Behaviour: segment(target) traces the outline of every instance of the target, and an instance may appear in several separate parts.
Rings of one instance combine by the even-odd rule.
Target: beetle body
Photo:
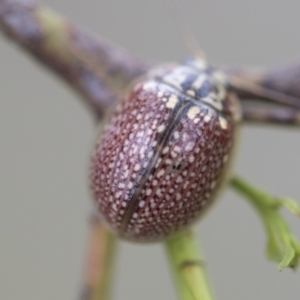
[[[225,180],[236,143],[236,135],[240,114],[238,102],[234,94],[227,91],[226,82],[220,73],[202,61],[190,60],[181,65],[169,65],[151,71],[147,77],[136,83],[121,103],[98,141],[93,155],[91,169],[91,184],[94,198],[103,218],[110,228],[119,236],[129,240],[140,241],[155,241],[167,237],[193,223],[213,201]]]

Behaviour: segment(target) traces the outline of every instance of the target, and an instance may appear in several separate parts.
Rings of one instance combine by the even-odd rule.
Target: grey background
[[[1,36],[0,43],[0,244],[0,299],[45,300],[74,299],[79,289],[87,234],[87,218],[90,205],[87,177],[90,151],[93,143],[95,130],[89,114],[68,88],[46,72]],[[295,273],[289,270],[279,273],[276,266],[264,258],[265,236],[258,217],[245,201],[228,190],[211,213],[196,227],[204,251],[216,299],[296,300],[300,297],[299,271]],[[185,13],[198,40],[212,61],[220,63],[261,65],[270,66],[300,58],[299,18],[300,2],[295,0],[216,1],[200,0],[194,1],[184,1]],[[158,62],[176,60],[189,53],[161,1],[100,1],[46,0],[47,4],[99,34],[127,48],[131,51]],[[254,126],[245,126],[242,131],[241,143],[235,171],[255,183],[279,195],[288,195],[300,200],[300,162],[299,158],[300,142],[300,130]],[[158,245],[137,245],[121,242],[115,279],[114,300],[154,299],[176,299],[162,246]],[[300,238],[299,221],[285,213],[295,233]]]

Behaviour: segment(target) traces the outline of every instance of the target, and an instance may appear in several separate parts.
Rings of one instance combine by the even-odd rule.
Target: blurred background
[[[79,291],[88,232],[88,215],[91,205],[87,178],[90,154],[94,139],[95,128],[89,113],[69,88],[30,59],[20,50],[1,36],[0,41],[0,299],[45,300],[60,300],[75,299]],[[299,273],[286,270],[279,272],[276,265],[267,261],[264,256],[265,236],[260,221],[248,203],[228,189],[218,204],[197,227],[198,239],[202,246],[216,299],[296,300],[300,297]],[[252,0],[214,0],[187,0],[183,3],[185,15],[199,42],[213,62],[221,64],[245,64],[268,67],[300,59],[299,19],[300,1]],[[43,2],[91,30],[139,55],[158,62],[178,60],[189,53],[162,1],[115,0],[97,1],[47,0]],[[300,129],[253,126],[243,126],[241,144],[235,169],[236,173],[277,195],[286,195],[300,200]],[[121,241],[116,265],[114,295],[114,300],[155,299],[176,299],[163,247],[159,245],[136,245]],[[296,236],[300,239],[299,220],[284,212]]]

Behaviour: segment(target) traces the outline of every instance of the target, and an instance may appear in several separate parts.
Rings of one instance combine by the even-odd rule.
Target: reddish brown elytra
[[[236,135],[240,118],[240,111],[236,95],[228,91],[225,76],[204,61],[190,59],[179,65],[170,65],[152,70],[147,77],[136,83],[125,97],[99,139],[93,155],[91,169],[91,184],[94,198],[101,214],[109,228],[120,237],[135,241],[158,241],[193,223],[215,199],[217,193],[226,180],[236,143]]]

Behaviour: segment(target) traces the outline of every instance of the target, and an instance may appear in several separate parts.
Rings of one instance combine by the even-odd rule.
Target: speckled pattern
[[[126,239],[140,241],[154,241],[159,240],[194,222],[212,201],[224,179],[235,141],[235,133],[239,116],[239,109],[235,96],[227,92],[224,79],[220,74],[204,64],[189,62],[184,65],[162,67],[150,72],[150,77],[136,84],[118,108],[110,123],[106,127],[103,134],[98,141],[93,155],[91,169],[91,185],[95,200],[100,211],[106,222],[115,233]]]

